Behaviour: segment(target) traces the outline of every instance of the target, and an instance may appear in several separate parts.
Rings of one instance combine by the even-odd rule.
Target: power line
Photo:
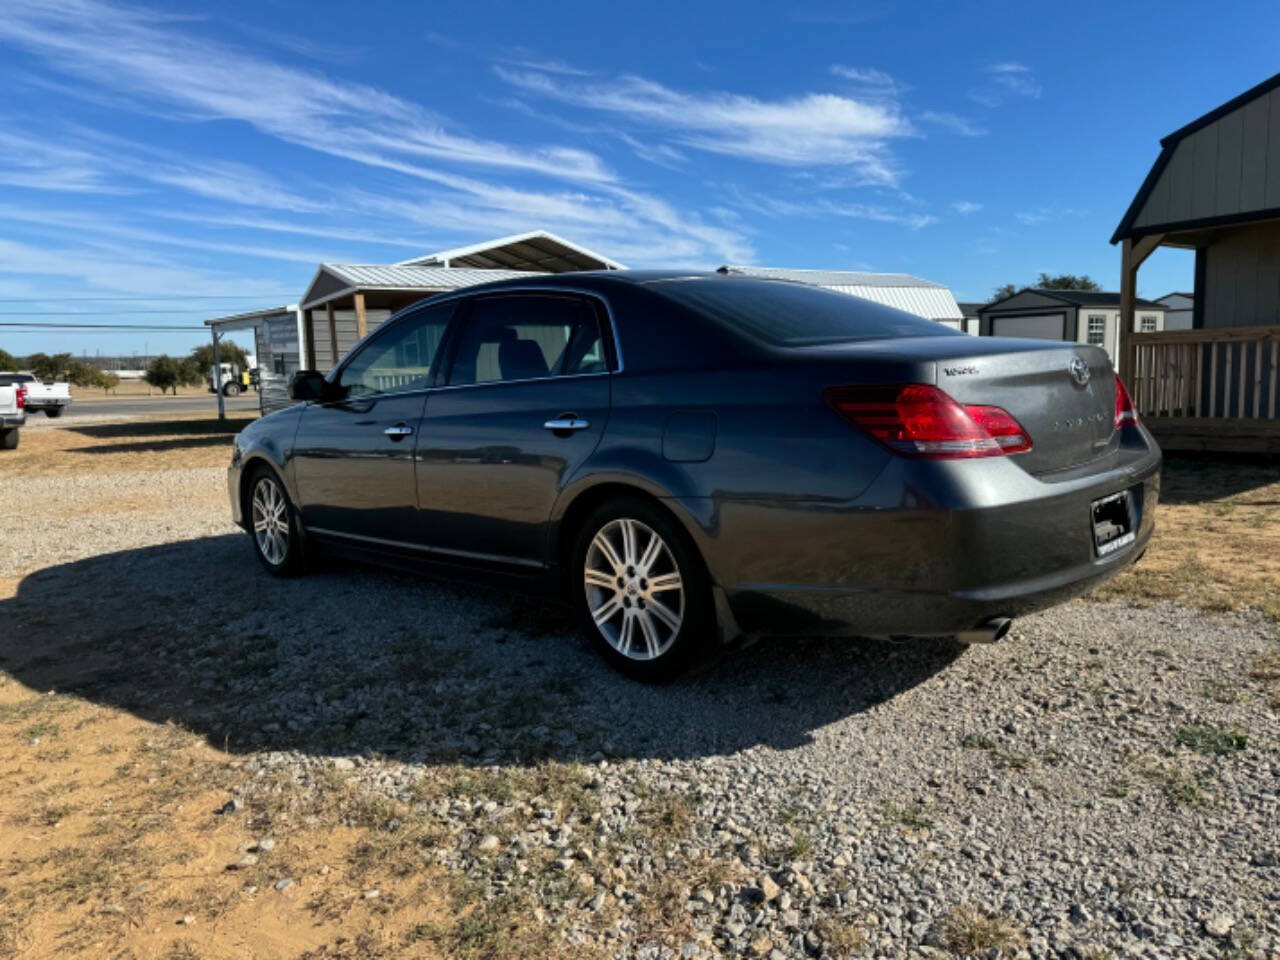
[[[80,301],[105,302],[160,301],[249,300],[262,300],[279,299],[290,295],[284,294],[274,297],[267,295],[162,295],[151,296],[131,296],[97,297],[85,296],[75,297],[57,296],[41,298],[0,298],[0,303],[34,303]]]
[[[175,324],[39,324],[35,323],[23,324],[0,323],[7,328],[19,327],[40,330],[202,330],[209,332],[208,326],[179,326]]]
[[[125,316],[151,314],[208,314],[214,312],[211,308],[176,308],[172,309],[138,309],[116,310],[91,310],[69,311],[43,310],[0,311],[0,316],[27,316],[35,314],[42,316]]]

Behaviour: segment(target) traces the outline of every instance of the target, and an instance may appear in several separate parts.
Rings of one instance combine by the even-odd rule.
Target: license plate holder
[[[1107,557],[1133,543],[1136,538],[1134,527],[1134,489],[1127,489],[1093,501],[1091,506],[1092,526],[1095,550],[1099,557]]]

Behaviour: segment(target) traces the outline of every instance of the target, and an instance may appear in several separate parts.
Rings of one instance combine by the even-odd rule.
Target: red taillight
[[[909,456],[933,458],[969,458],[997,456],[1031,450],[1031,440],[1019,423],[1002,408],[991,406],[963,406],[935,386],[918,384],[904,386],[832,388],[825,392],[825,400],[838,412],[894,452]]]
[[[1138,414],[1127,389],[1118,373],[1115,377],[1115,408],[1113,425],[1114,429],[1119,430],[1126,424],[1136,425],[1138,421]]]
[[[25,384],[19,384],[17,388],[16,398],[17,410],[24,410],[27,394],[27,389]]]

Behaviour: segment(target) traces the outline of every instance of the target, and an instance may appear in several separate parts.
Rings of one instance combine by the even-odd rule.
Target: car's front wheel
[[[302,547],[296,515],[281,481],[270,469],[262,468],[253,477],[248,497],[248,516],[255,555],[268,572],[277,576],[289,576],[301,569]]]
[[[590,515],[579,532],[571,570],[575,602],[585,630],[610,664],[630,676],[650,683],[670,678],[687,665],[712,631],[714,620],[708,579],[696,550],[683,530],[663,511],[641,500],[625,499],[604,504]]]

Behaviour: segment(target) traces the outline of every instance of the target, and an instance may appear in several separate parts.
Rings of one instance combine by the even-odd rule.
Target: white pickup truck
[[[43,383],[31,373],[0,373],[0,385],[21,384],[26,387],[26,412],[33,413],[43,411],[47,416],[57,418],[72,401],[68,382]]]
[[[25,384],[0,384],[0,449],[10,450],[18,448],[19,429],[25,422],[26,417],[25,404]]]

